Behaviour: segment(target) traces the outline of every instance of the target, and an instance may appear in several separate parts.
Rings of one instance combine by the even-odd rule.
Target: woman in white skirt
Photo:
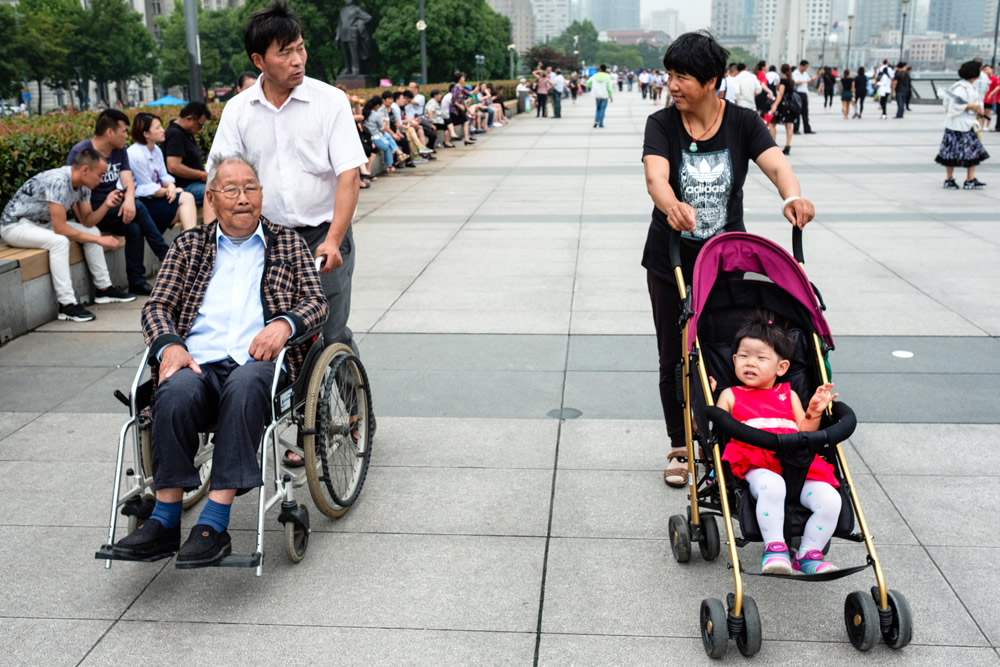
[[[981,65],[975,61],[963,63],[958,72],[960,79],[946,90],[943,97],[945,116],[945,130],[938,154],[935,160],[946,168],[946,178],[943,188],[957,190],[959,186],[953,177],[954,167],[963,167],[967,169],[967,176],[962,189],[975,190],[986,188],[986,184],[975,178],[976,166],[990,157],[979,138],[977,117],[982,106],[974,82],[978,79]]]

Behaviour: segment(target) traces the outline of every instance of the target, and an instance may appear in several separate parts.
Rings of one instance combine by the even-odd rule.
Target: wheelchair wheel
[[[868,651],[876,645],[880,634],[880,624],[877,606],[871,596],[860,591],[856,591],[849,594],[845,602],[844,614],[847,633],[852,644],[858,651]]]
[[[196,505],[206,494],[209,490],[212,464],[212,459],[208,458],[198,469],[200,484],[197,488],[190,491],[185,491],[182,497],[182,509],[185,511]],[[143,474],[148,478],[152,478],[153,474],[152,462],[151,425],[140,429],[140,443]],[[129,524],[131,533],[132,527],[131,521]]]
[[[295,521],[288,520],[284,524],[284,538],[286,554],[291,562],[298,563],[304,559],[309,540],[309,531],[307,527]],[[304,509],[303,505],[299,502],[299,507]]]
[[[322,513],[332,518],[343,516],[357,499],[366,477],[371,454],[371,444],[374,433],[373,415],[368,377],[360,361],[347,345],[338,344],[325,348],[314,365],[308,382],[303,427],[305,433],[303,445],[307,482],[314,503]]]

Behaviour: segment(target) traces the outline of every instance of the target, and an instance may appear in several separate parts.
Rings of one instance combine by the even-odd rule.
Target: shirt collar
[[[266,241],[261,220],[259,218],[257,227],[253,235],[260,238],[262,245],[266,246]],[[218,247],[224,237],[224,235],[221,229],[221,224],[216,223],[215,240]]]
[[[297,86],[292,89],[288,98],[282,108],[288,104],[288,101],[293,99],[309,103],[312,100],[306,84],[307,78],[303,78],[303,83]],[[263,74],[258,79],[258,80],[250,90],[251,94],[250,103],[255,102],[273,107],[264,94],[263,89]]]

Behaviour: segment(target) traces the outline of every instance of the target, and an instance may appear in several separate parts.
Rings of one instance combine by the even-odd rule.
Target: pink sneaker
[[[805,574],[815,574],[834,571],[838,569],[834,564],[823,560],[824,556],[821,550],[811,550],[805,554],[803,558],[793,557],[792,566],[795,570]]]
[[[792,574],[792,568],[788,546],[783,542],[773,542],[766,545],[761,564],[761,570],[763,574]]]

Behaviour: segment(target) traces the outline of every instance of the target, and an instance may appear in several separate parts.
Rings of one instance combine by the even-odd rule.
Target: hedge
[[[10,118],[0,121],[0,211],[16,190],[30,177],[42,171],[64,165],[67,155],[74,144],[92,136],[98,111],[55,113],[42,116]],[[196,138],[205,156],[208,155],[223,107],[222,103],[209,104],[213,117]],[[131,118],[143,111],[156,114],[162,119],[164,126],[177,117],[181,106],[132,108],[124,111]],[[505,99],[514,99],[517,81],[496,81]],[[364,100],[387,89],[383,88],[368,88],[349,91]],[[447,90],[449,83],[421,85],[420,91],[427,96],[432,88]]]

